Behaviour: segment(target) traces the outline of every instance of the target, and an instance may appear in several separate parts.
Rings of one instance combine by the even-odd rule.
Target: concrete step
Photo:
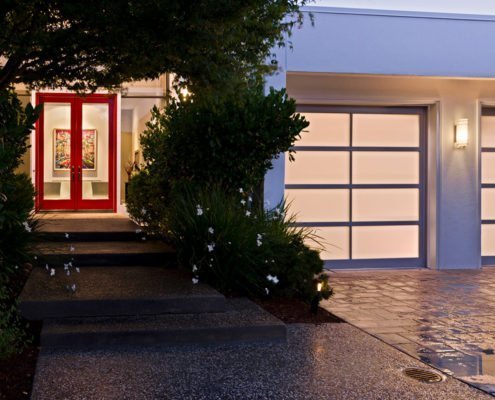
[[[51,318],[138,315],[223,312],[226,308],[226,298],[209,286],[201,284],[193,285],[190,276],[178,270],[153,267],[89,267],[80,269],[80,273],[73,272],[67,277],[62,267],[56,270],[55,276],[51,277],[43,268],[34,268],[21,294],[18,307],[22,315],[29,320],[45,320]],[[76,291],[73,293],[65,288],[76,283]]]
[[[100,214],[92,215],[91,218],[85,217],[85,214],[69,214],[65,216],[62,214],[43,214],[37,217],[37,230],[45,240],[50,241],[68,242],[89,241],[126,241],[141,240],[145,235],[141,227],[126,217],[106,214]]]
[[[174,266],[176,262],[176,257],[175,250],[170,246],[161,241],[150,240],[140,241],[119,242],[115,241],[66,243],[54,242],[42,242],[37,244],[33,250],[39,258],[40,263],[52,265],[62,265],[72,260],[78,266],[113,266],[146,265]]]
[[[233,299],[228,301],[226,312],[220,313],[197,314],[162,315],[143,317],[135,317],[52,320],[45,321],[41,335],[41,346],[54,347],[96,348],[101,347],[129,345],[157,345],[161,346],[201,344],[233,344],[260,342],[286,342],[286,326],[282,322],[247,299]]]

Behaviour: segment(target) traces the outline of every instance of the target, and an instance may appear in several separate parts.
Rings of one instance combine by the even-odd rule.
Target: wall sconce
[[[465,148],[468,144],[468,119],[458,119],[455,123],[455,138],[454,145],[455,143],[455,148]]]

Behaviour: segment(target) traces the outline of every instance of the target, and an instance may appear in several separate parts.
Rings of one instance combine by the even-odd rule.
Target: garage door
[[[482,227],[481,231],[482,247],[481,249],[483,265],[495,265],[495,109],[483,109],[481,124],[481,211]]]
[[[343,268],[423,267],[425,249],[424,226],[425,206],[424,202],[425,156],[425,110],[420,108],[349,108],[314,106],[300,106],[298,111],[310,121],[310,125],[295,146],[295,161],[291,162],[286,157],[285,180],[285,195],[291,206],[291,212],[296,214],[297,225],[310,227],[315,230],[323,247],[322,257],[330,268]]]

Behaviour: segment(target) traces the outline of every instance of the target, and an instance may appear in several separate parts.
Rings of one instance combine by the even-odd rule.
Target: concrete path
[[[370,399],[417,400],[424,399],[441,400],[488,399],[492,397],[448,376],[444,382],[433,384],[420,383],[403,375],[402,369],[411,366],[425,367],[423,364],[348,324],[325,324],[317,326],[302,324],[289,325],[288,344],[228,346],[218,347],[144,348],[125,348],[90,352],[58,351],[43,351],[38,362],[32,400],[85,399],[109,400],[114,399],[178,400],[185,399],[237,399],[242,400],[257,399],[293,399],[310,400],[314,399],[363,400]]]
[[[379,338],[389,344],[464,381],[477,386],[490,393],[495,394],[495,268],[486,268],[479,271],[441,271],[419,270],[388,271],[337,272],[331,274],[330,282],[335,291],[335,296],[323,304],[326,308],[350,323]]]

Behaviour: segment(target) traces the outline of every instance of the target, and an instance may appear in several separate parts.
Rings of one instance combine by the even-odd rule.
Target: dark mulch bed
[[[7,400],[28,399],[30,396],[39,349],[37,346],[30,346],[22,353],[0,362],[0,400]]]
[[[343,320],[324,309],[320,307],[316,315],[312,313],[308,304],[300,300],[294,299],[258,299],[254,301],[260,306],[281,320],[285,323],[311,323],[315,324],[330,323],[339,323],[344,322]]]
[[[0,360],[0,400],[9,400],[26,399],[30,398],[36,363],[39,351],[39,338],[41,327],[41,323],[30,323],[29,332],[32,337],[32,342],[21,354],[13,356],[5,360]],[[23,269],[18,273],[16,277],[9,282],[9,287],[12,297],[11,301],[15,301],[22,289],[32,268],[31,265],[25,265]]]

